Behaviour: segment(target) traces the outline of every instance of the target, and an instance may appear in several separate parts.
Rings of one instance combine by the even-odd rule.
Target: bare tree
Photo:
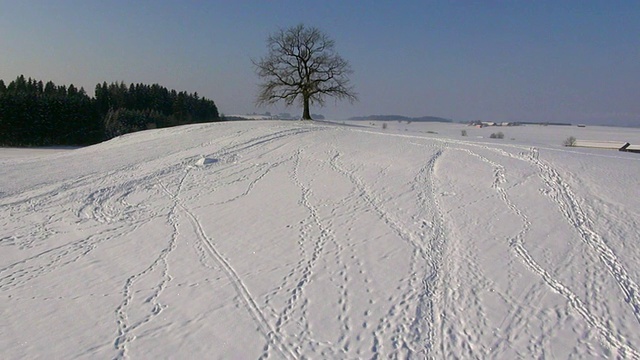
[[[341,57],[334,49],[334,42],[325,33],[314,27],[306,27],[301,24],[285,30],[281,29],[267,38],[268,55],[258,60],[252,60],[258,75],[264,82],[260,84],[260,92],[257,99],[257,105],[273,104],[283,100],[288,107],[298,100],[303,104],[303,119],[307,120],[311,119],[309,108],[313,104],[324,105],[325,97],[329,96],[341,100],[345,99],[351,102],[357,100],[357,96],[350,85],[348,75],[353,73],[348,62]]]

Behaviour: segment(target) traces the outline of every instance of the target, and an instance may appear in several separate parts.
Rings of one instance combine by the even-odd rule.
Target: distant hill
[[[255,113],[242,115],[227,115],[223,118],[226,120],[300,120],[300,116],[294,116],[289,113],[271,114],[270,112],[266,112],[263,114],[259,114]],[[326,118],[320,114],[311,114],[312,119],[317,120],[323,120]]]
[[[371,115],[367,116],[362,116],[352,117],[347,120],[362,121],[371,121],[375,120],[390,121],[399,121],[432,122],[452,122],[452,120],[444,118],[432,116],[414,117],[410,117],[399,115]]]

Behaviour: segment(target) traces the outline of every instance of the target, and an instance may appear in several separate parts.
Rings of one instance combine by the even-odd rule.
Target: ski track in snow
[[[269,341],[265,349],[265,355],[269,355],[269,346],[275,347],[281,357],[293,359],[297,357],[283,339],[276,324],[275,329],[268,320],[262,309],[232,265],[216,247],[212,238],[208,236],[198,218],[180,199],[180,190],[192,167],[188,167],[183,178],[180,183],[176,194],[171,194],[166,187],[162,186],[163,191],[175,201],[176,206],[186,214],[197,236],[210,258],[222,269],[236,291],[238,296],[263,335]],[[247,142],[231,146],[209,156],[215,158],[222,158],[233,153],[238,153],[289,136],[299,135],[307,131],[295,129],[284,131],[258,138],[254,138]],[[264,171],[259,172],[259,175],[250,182],[245,192],[224,202],[215,205],[220,205],[234,201],[241,197],[248,195],[256,184],[268,174],[270,170],[293,159],[292,158],[273,163]]]
[[[174,231],[167,245],[149,267],[140,272],[129,277],[126,281],[123,290],[123,300],[116,310],[116,314],[117,336],[114,342],[114,346],[118,352],[116,358],[127,358],[127,345],[135,339],[134,331],[142,326],[152,321],[154,317],[159,315],[164,307],[158,300],[162,292],[167,286],[172,279],[169,273],[168,262],[168,258],[170,254],[175,248],[178,235],[178,230],[176,222],[175,205],[170,211],[167,222],[171,224]],[[137,321],[133,322],[128,314],[128,310],[133,301],[134,293],[133,289],[137,281],[142,278],[154,273],[155,272],[161,272],[160,279],[154,287],[152,292],[146,296],[143,303],[150,308],[143,318]]]
[[[323,347],[322,343],[313,340],[307,317],[307,308],[308,302],[303,293],[305,286],[309,283],[313,270],[324,251],[325,245],[329,236],[329,231],[320,221],[317,209],[311,204],[312,191],[302,183],[298,176],[303,149],[298,149],[290,160],[294,163],[291,172],[291,179],[300,190],[301,196],[299,202],[308,212],[308,217],[300,221],[300,237],[298,243],[300,259],[293,269],[283,278],[278,286],[266,296],[265,303],[270,306],[271,299],[285,291],[289,294],[284,294],[286,299],[285,307],[280,310],[272,309],[276,317],[275,326],[277,333],[282,333],[290,322],[301,329],[296,343],[290,343],[290,347],[295,347],[295,356],[300,358],[305,341],[313,347]],[[270,344],[266,344],[261,358],[268,358]],[[317,238],[308,235],[315,229],[320,233]]]
[[[638,319],[638,288],[636,284],[627,274],[626,270],[617,260],[615,255],[602,239],[589,225],[592,221],[587,218],[571,188],[551,165],[539,159],[539,151],[535,148],[531,148],[529,153],[522,153],[515,155],[500,149],[486,146],[480,146],[502,156],[525,161],[539,168],[539,175],[550,189],[547,194],[557,205],[569,223],[576,229],[582,240],[594,250],[596,255],[615,279],[624,295],[624,299],[632,308],[634,314]],[[539,275],[547,285],[566,298],[573,308],[592,326],[596,329],[609,346],[619,351],[620,356],[627,358],[640,358],[640,354],[619,334],[608,326],[606,322],[590,312],[584,301],[571,291],[569,287],[553,277],[550,272],[541,267],[528,252],[525,246],[525,238],[530,229],[531,224],[523,210],[517,207],[511,200],[504,186],[507,181],[505,167],[499,164],[467,149],[460,148],[456,149],[466,152],[488,164],[495,170],[495,180],[492,186],[509,209],[520,218],[523,224],[522,230],[508,241],[514,251],[530,270]],[[520,319],[526,319],[526,314],[516,314]],[[501,349],[498,343],[497,351]]]
[[[402,280],[398,289],[401,295],[390,300],[393,305],[379,322],[374,332],[372,351],[377,357],[384,352],[396,357],[430,356],[430,347],[436,341],[433,329],[439,297],[440,265],[444,243],[444,237],[441,226],[442,221],[434,195],[434,186],[432,176],[434,165],[441,153],[439,150],[418,173],[414,189],[417,193],[420,210],[435,209],[431,214],[429,228],[417,235],[408,230],[399,218],[386,209],[381,198],[372,191],[361,178],[341,166],[339,153],[333,159],[332,164],[335,169],[349,179],[360,193],[360,197],[398,237],[413,248],[413,254],[410,263],[410,271],[409,278]],[[424,218],[426,214],[418,214],[414,221]]]
[[[120,194],[111,193],[112,197],[108,199],[112,204],[114,200],[121,200],[114,203],[115,207],[108,210],[109,215],[105,215],[106,211],[100,211],[100,214],[94,213],[88,216],[99,222],[107,222],[116,217],[126,218],[131,226],[118,225],[102,232],[42,251],[0,269],[0,290],[4,290],[25,284],[43,275],[76,262],[94,250],[102,243],[118,237],[124,236],[136,230],[149,220],[126,215],[142,209],[132,210],[125,200],[128,190]],[[66,183],[52,191],[47,191],[43,194],[38,194],[28,198],[2,205],[2,208],[22,209],[28,219],[32,213],[42,214],[44,218],[43,223],[35,225],[35,231],[31,230],[29,234],[25,234],[23,229],[32,228],[26,219],[16,218],[13,223],[15,241],[23,249],[39,249],[47,237],[65,235],[55,231],[46,231],[45,235],[39,232],[50,227],[55,227],[63,216],[59,212],[60,204],[74,198],[75,193],[81,191],[70,189],[85,188],[97,180],[89,178]],[[81,218],[80,214],[75,215]]]
[[[516,235],[508,239],[508,243],[520,260],[526,265],[528,269],[539,276],[552,289],[566,298],[568,302],[583,318],[591,326],[596,329],[608,347],[616,350],[619,356],[627,358],[640,358],[640,353],[634,349],[622,335],[608,325],[606,320],[600,318],[590,311],[584,300],[579,297],[566,285],[554,277],[533,258],[525,246],[525,238],[530,229],[531,224],[524,210],[516,206],[511,200],[505,187],[506,180],[506,170],[504,166],[481,155],[465,147],[468,147],[491,151],[500,158],[516,159],[538,169],[538,174],[550,190],[545,193],[554,201],[569,224],[575,228],[580,237],[594,252],[591,256],[598,258],[612,277],[616,280],[623,295],[623,300],[630,305],[633,314],[638,319],[638,286],[628,274],[626,270],[617,259],[615,254],[598,233],[589,226],[593,221],[586,216],[586,212],[581,208],[580,203],[568,184],[550,164],[539,159],[539,150],[531,147],[525,152],[514,154],[500,148],[466,141],[444,140],[436,140],[458,151],[466,152],[492,167],[495,177],[492,186],[507,208],[522,221],[522,229]],[[413,140],[421,137],[411,135],[388,135],[373,131],[351,130],[385,136],[403,137]],[[462,329],[453,328],[442,332],[442,339],[448,334],[460,333]],[[503,342],[495,344],[493,351],[499,353],[507,344]],[[513,315],[522,320],[528,316],[521,311]],[[534,355],[541,344],[528,349]],[[476,358],[483,357],[471,352],[464,355]],[[441,350],[441,355],[451,354],[444,346]],[[509,328],[511,334],[520,330]],[[464,344],[458,344],[458,348],[464,348]],[[449,309],[456,306],[448,306],[442,310]],[[422,146],[421,144],[411,143],[415,145]],[[455,341],[455,337],[449,340]]]
[[[350,358],[397,359],[448,358],[553,357],[552,339],[573,320],[576,336],[569,355],[576,357],[599,357],[588,332],[594,331],[610,357],[640,359],[632,332],[640,322],[640,287],[592,217],[592,208],[579,198],[562,171],[534,147],[507,146],[331,126],[284,126],[256,135],[244,130],[151,158],[144,164],[128,165],[100,174],[83,175],[58,183],[45,183],[23,193],[0,194],[0,210],[6,230],[0,233],[0,246],[12,247],[26,255],[0,265],[0,293],[18,302],[21,292],[45,277],[82,264],[104,247],[132,236],[153,221],[160,221],[168,236],[153,244],[155,250],[129,274],[119,274],[123,280],[110,296],[119,296],[111,312],[116,326],[112,340],[101,339],[87,350],[80,349],[74,354],[94,354],[108,347],[114,358],[123,359],[139,354],[138,342],[162,315],[173,316],[165,298],[175,279],[175,250],[183,243],[193,250],[193,261],[206,273],[224,276],[233,292],[242,312],[256,328],[248,337],[261,336],[263,347],[250,352],[259,358]],[[258,293],[241,262],[242,254],[225,252],[229,244],[201,214],[260,196],[257,189],[275,179],[284,179],[295,192],[297,218],[290,221],[296,236],[287,262],[280,262],[280,276],[266,279],[262,273],[252,274],[268,281]],[[509,250],[503,284],[484,271],[480,251],[488,244],[459,236],[455,215],[489,202],[514,219],[513,233],[502,234],[494,240]],[[532,210],[522,205],[515,191],[534,188],[551,211],[557,211],[573,233],[569,241],[581,247],[551,265],[553,255],[532,247],[539,224]],[[444,182],[450,159],[457,159],[493,175],[481,178],[490,181],[477,187],[485,190],[469,201],[453,204],[457,185]],[[407,152],[420,161],[407,173],[397,172],[392,164],[369,162],[365,155],[351,155],[358,148],[346,139],[365,136],[393,146],[387,150],[397,157]],[[378,241],[408,256],[389,279],[374,271],[375,263],[399,254],[375,249]],[[623,303],[637,321],[619,328],[611,319],[611,302]],[[558,307],[545,309],[534,306],[553,293],[560,296],[577,320]],[[490,318],[486,295],[505,303],[499,323]],[[522,294],[514,292],[522,267],[538,280],[526,285]],[[616,284],[619,296],[606,299],[599,295],[608,280]],[[346,190],[328,196],[321,179],[329,179]],[[571,274],[577,264],[584,264],[585,282],[576,285]],[[378,229],[379,238],[367,238],[358,217],[369,219],[365,226]],[[393,197],[412,199],[397,207]],[[318,308],[330,309],[331,313],[317,314]],[[145,204],[153,198],[156,208]],[[78,231],[68,231],[71,223]],[[537,329],[529,325],[534,318]]]

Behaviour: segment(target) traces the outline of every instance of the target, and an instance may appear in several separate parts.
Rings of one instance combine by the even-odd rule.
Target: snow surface
[[[640,358],[640,155],[607,150],[561,147],[567,136],[588,140],[640,142],[640,129],[555,127],[473,128],[455,124],[390,123],[384,131],[380,123],[350,122],[346,124],[254,121],[197,125],[132,133],[92,147],[62,151],[0,149],[0,358],[284,358],[345,359],[368,358]],[[488,139],[491,132],[504,131],[505,139]]]

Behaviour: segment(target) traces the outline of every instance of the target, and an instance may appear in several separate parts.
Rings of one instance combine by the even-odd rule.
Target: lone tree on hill
[[[297,100],[303,104],[303,111],[302,120],[312,120],[309,109],[311,104],[324,105],[325,97],[329,96],[341,100],[346,99],[352,102],[357,100],[357,96],[350,85],[348,75],[353,73],[348,62],[341,57],[334,49],[334,41],[316,27],[306,27],[301,24],[285,30],[281,29],[267,38],[268,55],[258,60],[252,60],[258,76],[264,80],[260,87],[260,92],[257,99],[257,105],[273,104],[283,99],[286,106],[290,106]]]

